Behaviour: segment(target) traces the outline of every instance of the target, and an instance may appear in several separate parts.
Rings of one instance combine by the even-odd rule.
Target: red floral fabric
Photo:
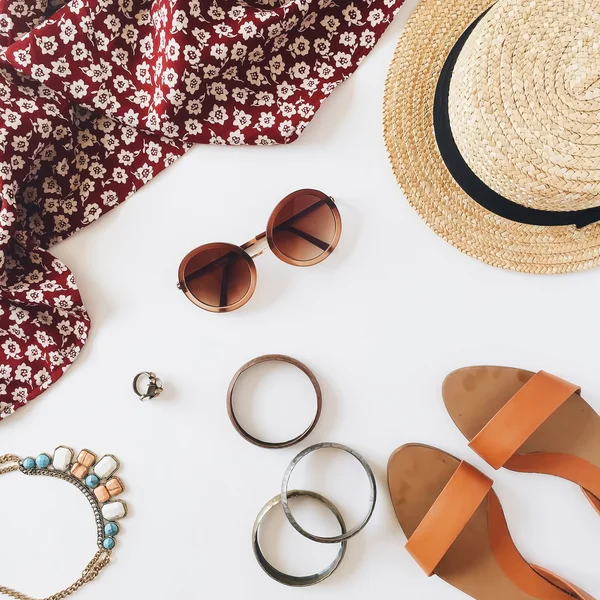
[[[194,143],[267,145],[292,142],[304,129],[324,99],[358,67],[392,19],[403,0],[124,0],[72,0],[63,6],[53,0],[0,0],[0,421],[31,400],[62,375],[81,351],[91,323],[71,271],[47,251],[51,246],[108,212],[182,155]]]

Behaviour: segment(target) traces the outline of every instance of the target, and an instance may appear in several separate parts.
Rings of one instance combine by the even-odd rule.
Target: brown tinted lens
[[[281,253],[296,261],[312,261],[326,252],[333,242],[336,232],[336,223],[333,212],[330,206],[331,200],[324,195],[320,197],[308,192],[300,192],[285,199],[276,210],[273,219],[272,239],[274,244]]]
[[[242,250],[227,244],[212,244],[206,247],[201,247],[188,261],[184,270],[184,281],[187,288],[192,295],[202,303],[215,307],[227,307],[239,302],[248,292],[251,286],[252,276],[250,266]]]

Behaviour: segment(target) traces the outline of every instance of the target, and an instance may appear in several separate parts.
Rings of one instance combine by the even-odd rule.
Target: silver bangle
[[[358,534],[368,523],[373,513],[376,503],[377,491],[375,477],[369,465],[364,458],[352,449],[344,445],[336,443],[324,442],[308,447],[297,455],[289,465],[284,475],[281,488],[281,503],[284,511],[290,523],[297,531],[310,540],[321,543],[337,543],[344,542]],[[310,533],[300,526],[292,514],[288,502],[288,490],[289,482],[292,472],[299,462],[309,454],[317,450],[325,448],[330,448],[342,450],[350,454],[358,460],[364,469],[369,480],[370,489],[369,508],[366,516],[361,523],[349,531],[343,531],[341,535],[329,537],[318,536]]]
[[[333,562],[323,570],[315,574],[304,576],[294,576],[281,572],[270,564],[263,555],[258,538],[261,524],[266,515],[276,506],[282,502],[282,496],[278,495],[269,501],[261,510],[256,518],[252,532],[252,547],[257,561],[263,570],[273,579],[285,585],[295,587],[304,587],[316,584],[326,579],[337,569],[345,555],[347,544],[346,540],[340,543],[340,549]],[[334,514],[340,526],[343,535],[347,530],[342,515],[334,504],[318,493],[302,490],[293,490],[288,493],[289,498],[302,496],[316,499],[327,507]]]

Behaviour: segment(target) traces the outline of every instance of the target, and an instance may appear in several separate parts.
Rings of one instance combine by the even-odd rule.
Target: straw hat
[[[496,266],[531,273],[559,273],[583,270],[600,264],[600,0],[477,0],[423,0],[407,23],[389,70],[384,101],[384,134],[394,173],[410,203],[434,231],[464,253]]]

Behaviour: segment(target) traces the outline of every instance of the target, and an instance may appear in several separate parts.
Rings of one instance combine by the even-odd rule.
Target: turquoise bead
[[[85,483],[88,487],[92,489],[96,488],[99,484],[99,479],[96,475],[92,474],[89,474],[85,479]]]
[[[105,526],[104,531],[106,536],[114,537],[119,531],[119,528],[117,524],[113,522],[108,522]]]
[[[112,550],[114,548],[115,544],[115,543],[114,539],[110,537],[106,537],[103,542],[103,547],[108,550]]]
[[[50,462],[50,458],[45,454],[41,454],[36,458],[35,462],[37,467],[43,469],[47,468],[49,466]]]
[[[35,461],[31,458],[25,458],[23,461],[23,466],[26,470],[30,470],[34,468],[35,466]]]

